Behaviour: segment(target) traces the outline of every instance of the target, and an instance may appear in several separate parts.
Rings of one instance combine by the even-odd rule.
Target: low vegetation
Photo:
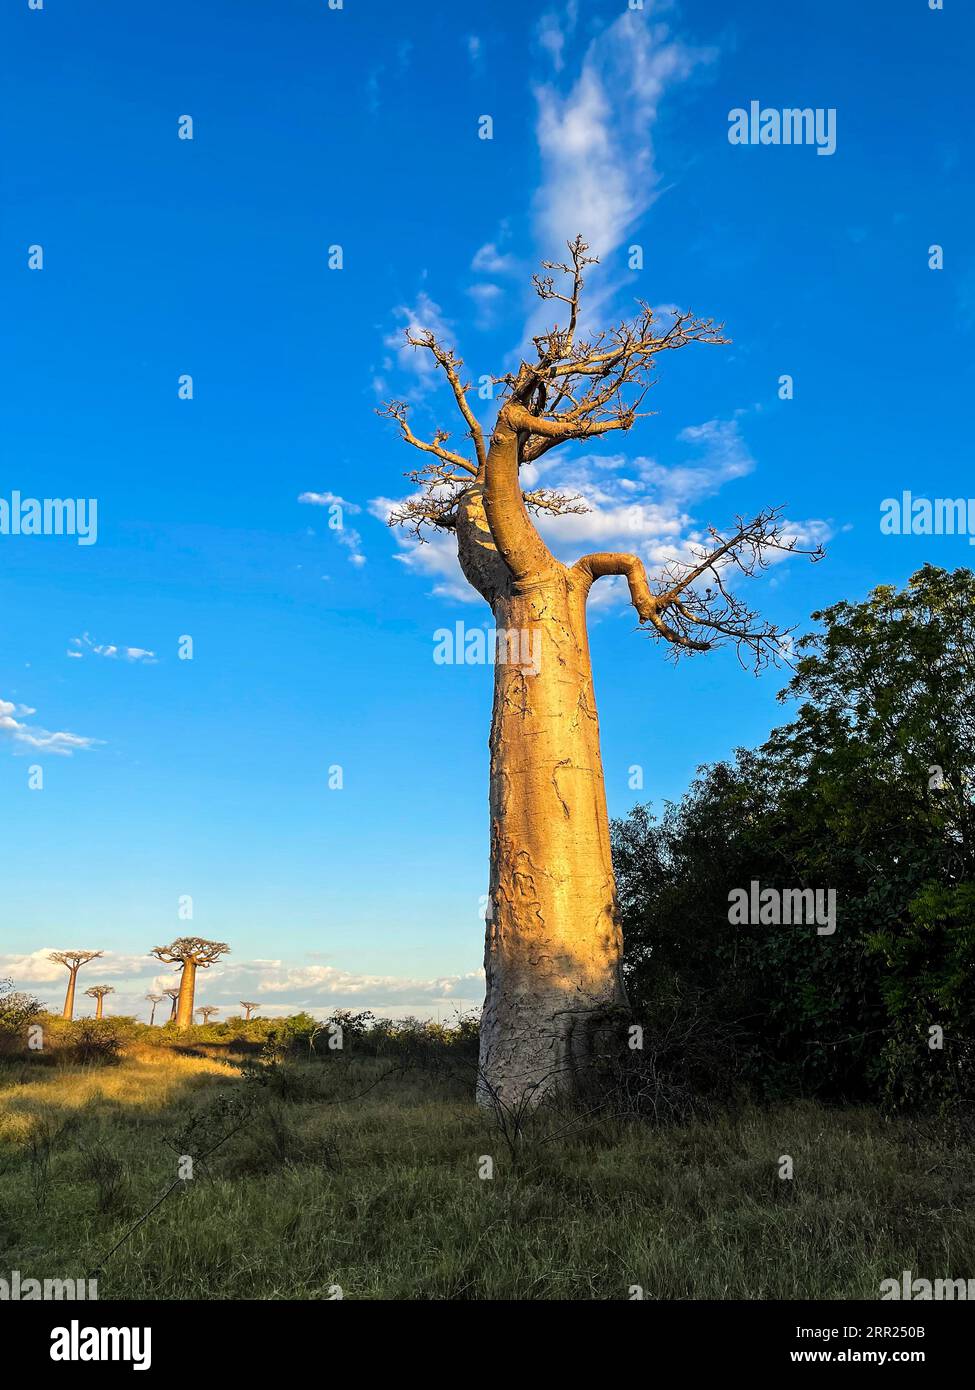
[[[8,1266],[36,1278],[98,1274],[100,1298],[195,1299],[300,1298],[431,1299],[628,1299],[637,1285],[647,1298],[877,1298],[881,1280],[908,1268],[925,1277],[957,1275],[975,1266],[975,1179],[962,1141],[946,1123],[886,1119],[869,1109],[833,1109],[802,1101],[764,1108],[747,1102],[676,1125],[611,1112],[588,1117],[543,1107],[514,1131],[471,1102],[473,1058],[469,1025],[428,1031],[423,1025],[388,1026],[361,1048],[353,1035],[333,1050],[291,1020],[271,1038],[167,1040],[123,1040],[116,1061],[75,1061],[74,1042],[0,1060],[0,1237]],[[781,1177],[785,1155],[791,1157],[793,1177]]]

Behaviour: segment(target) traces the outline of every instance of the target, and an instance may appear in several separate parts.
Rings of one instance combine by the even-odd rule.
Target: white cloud
[[[67,732],[54,732],[21,722],[15,715],[32,715],[37,711],[0,698],[0,734],[10,739],[15,746],[15,751],[35,750],[41,752],[69,756],[75,751],[92,747],[99,741],[93,738],[80,736]]]
[[[472,971],[464,975],[420,979],[383,975],[358,974],[327,965],[289,965],[277,961],[244,967],[235,977],[248,979],[258,998],[262,995],[289,995],[298,1001],[300,1007],[315,1008],[339,1005],[355,1001],[368,1006],[375,1004],[390,1005],[402,1001],[413,1002],[470,998],[483,991],[483,971]]]
[[[83,658],[88,653],[109,659],[141,664],[157,664],[157,656],[153,651],[137,647],[119,646],[115,644],[95,643],[86,631],[81,637],[70,638],[66,655],[76,659]]]
[[[564,52],[567,41],[573,32],[577,21],[578,7],[577,0],[568,0],[564,14],[552,12],[545,14],[539,22],[536,33],[539,45],[547,52],[556,72],[561,71],[564,65]]]
[[[492,275],[513,273],[518,267],[516,259],[499,251],[496,242],[488,242],[481,246],[475,254],[471,263],[471,268],[477,272]]]
[[[329,491],[322,492],[306,491],[299,495],[298,499],[299,503],[320,506],[338,506],[352,514],[357,514],[362,510],[359,506],[348,501],[340,496]]]
[[[665,25],[651,22],[640,12],[626,11],[590,43],[577,78],[564,95],[551,83],[536,88],[538,109],[537,136],[545,173],[535,204],[537,231],[550,257],[580,231],[597,255],[606,257],[616,249],[656,198],[658,180],[651,133],[662,97],[670,86],[686,78],[696,66],[711,59],[711,50],[692,49],[671,35]],[[561,65],[562,46],[550,26],[547,46]]]
[[[351,552],[348,561],[357,568],[367,564],[366,558],[362,552],[362,537],[356,529],[330,523],[329,529],[333,532],[338,543]],[[298,502],[310,505],[336,507],[353,514],[359,514],[361,507],[346,500],[340,496],[329,491],[323,492],[314,492],[306,491],[299,495]],[[341,512],[335,512],[332,516],[341,522]]]
[[[698,456],[688,464],[666,467],[643,456],[629,461],[617,454],[606,458],[591,455],[559,463],[555,450],[525,477],[525,486],[550,485],[582,497],[591,509],[585,514],[556,517],[543,514],[536,520],[540,531],[559,558],[573,562],[585,548],[636,551],[651,568],[684,551],[696,532],[689,504],[717,491],[724,483],[752,471],[755,463],[741,436],[738,421],[712,421],[680,431],[677,443],[691,446]]]
[[[469,287],[467,293],[473,299],[477,309],[476,321],[476,328],[485,329],[491,327],[496,319],[496,312],[499,302],[503,296],[503,292],[499,286],[493,283],[479,283]]]
[[[387,347],[395,349],[398,363],[401,369],[415,374],[424,385],[435,386],[438,369],[431,353],[424,348],[415,348],[406,341],[406,330],[415,338],[431,331],[441,343],[452,340],[452,330],[441,309],[423,290],[419,292],[414,306],[399,305],[393,310],[394,316],[401,321],[401,326],[385,336],[384,342]]]
[[[47,946],[26,954],[0,954],[0,977],[11,977],[16,985],[33,987],[56,983],[67,982],[68,972],[65,966],[49,959],[51,952],[72,949],[95,949],[87,939],[82,939],[81,946],[73,937],[64,944]],[[148,972],[152,962],[148,956],[130,955],[106,951],[103,956],[88,963],[79,974],[79,983],[83,980],[98,984],[104,979],[130,976]]]
[[[713,493],[726,483],[745,476],[753,471],[755,462],[741,436],[738,420],[714,420],[685,428],[678,436],[678,440],[693,447],[698,457],[685,465],[663,469],[652,460],[641,458],[635,460],[634,468],[641,481],[659,488],[663,496],[685,503]]]
[[[482,603],[481,597],[469,584],[461,572],[457,556],[457,541],[452,533],[430,531],[426,543],[418,543],[411,534],[396,530],[395,535],[397,550],[394,558],[416,574],[434,581],[432,594],[461,602]],[[403,503],[382,496],[370,500],[369,509],[376,518],[386,523],[391,512]]]
[[[197,976],[196,1002],[216,1005],[223,1019],[239,1012],[240,999],[259,1000],[262,1015],[279,1017],[305,1009],[319,1014],[340,1006],[369,1009],[380,1015],[449,1013],[453,1007],[479,1005],[484,993],[483,971],[475,968],[464,974],[422,978],[366,974],[332,966],[262,959],[240,960],[230,957]],[[117,991],[106,999],[106,1011],[111,1014],[133,1014],[148,1019],[149,1007],[144,998],[147,992],[160,992],[179,983],[179,972],[159,972],[158,963],[148,956],[128,955],[107,951],[103,957],[91,962],[79,973],[75,1015],[86,1013],[88,1003],[83,993],[88,984],[115,981]],[[59,1011],[69,975],[66,968],[47,959],[53,946],[29,953],[0,955],[0,978],[12,977],[15,987],[34,990],[52,1010]],[[168,1000],[157,1007],[157,1020],[164,1018]]]

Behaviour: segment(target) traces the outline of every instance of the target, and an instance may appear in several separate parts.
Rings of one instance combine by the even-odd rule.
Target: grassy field
[[[768,1110],[750,1108],[672,1129],[614,1121],[580,1126],[563,1115],[542,1116],[515,1153],[469,1098],[469,1080],[417,1071],[387,1075],[390,1065],[378,1060],[292,1063],[248,1080],[233,1056],[133,1048],[118,1065],[94,1067],[27,1060],[0,1060],[0,1261],[25,1277],[80,1277],[99,1266],[99,1297],[165,1299],[326,1298],[335,1284],[347,1299],[627,1299],[634,1284],[656,1299],[877,1298],[880,1282],[907,1268],[926,1278],[975,1275],[975,1181],[969,1153],[935,1128],[886,1121],[870,1110],[829,1110],[809,1102]],[[195,1156],[193,1179],[178,1181],[180,1155]],[[780,1155],[793,1158],[794,1179],[779,1178]],[[493,1160],[493,1178],[482,1178],[485,1156]],[[168,1190],[169,1194],[139,1226],[135,1224]]]

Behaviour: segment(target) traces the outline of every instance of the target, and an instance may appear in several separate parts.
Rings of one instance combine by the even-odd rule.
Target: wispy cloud
[[[471,268],[477,272],[492,275],[510,274],[518,269],[518,262],[514,257],[499,250],[497,243],[492,241],[484,244],[476,252],[471,263]]]
[[[10,740],[16,752],[35,751],[68,756],[76,751],[91,748],[98,740],[63,731],[55,732],[22,722],[23,718],[37,713],[34,709],[0,698],[0,734]]]
[[[361,511],[361,507],[329,491],[321,492],[307,491],[300,494],[298,498],[299,503],[324,507],[329,506],[335,506],[340,507],[351,514],[356,514]]]
[[[153,651],[137,647],[123,646],[107,643],[95,643],[87,632],[80,637],[70,638],[66,656],[81,660],[87,653],[112,660],[119,660],[130,663],[157,664],[157,656]]]
[[[536,30],[537,42],[548,55],[556,72],[561,71],[564,66],[564,54],[567,43],[575,30],[578,14],[578,0],[568,0],[565,10],[561,13],[553,11],[542,16]]]
[[[626,11],[590,43],[575,81],[563,92],[552,82],[536,87],[538,114],[536,132],[545,175],[535,199],[536,228],[540,242],[553,254],[580,231],[598,256],[609,257],[656,198],[659,178],[651,135],[661,101],[668,89],[715,56],[712,50],[691,48],[673,36],[665,24],[651,22],[643,12]],[[557,42],[550,16],[542,22],[546,45],[563,67],[564,28]]]
[[[357,514],[361,511],[361,507],[329,491],[319,492],[307,491],[300,494],[298,498],[299,503],[336,509],[330,515],[328,530],[333,532],[338,543],[349,551],[349,563],[356,567],[364,566],[367,561],[362,549],[362,537],[357,529],[343,525],[343,512]]]
[[[462,574],[457,557],[457,541],[452,533],[432,532],[425,543],[418,543],[411,534],[398,529],[394,533],[397,549],[394,558],[406,568],[418,576],[433,581],[432,594],[466,603],[479,604],[484,602]],[[386,522],[391,512],[401,506],[404,499],[395,500],[382,496],[370,500],[369,510],[379,520]]]
[[[491,282],[484,282],[470,286],[467,292],[474,302],[477,311],[475,321],[476,327],[480,329],[486,329],[492,326],[496,321],[498,308],[503,300],[503,292],[500,286]]]
[[[437,368],[431,354],[422,348],[415,348],[406,341],[406,332],[415,337],[431,331],[441,341],[449,341],[452,337],[452,328],[439,305],[421,289],[413,306],[399,305],[393,311],[394,317],[400,321],[400,326],[385,336],[384,344],[395,351],[397,363],[401,369],[415,375],[424,386],[433,388],[437,383]]]
[[[690,508],[693,503],[717,491],[724,483],[747,474],[756,466],[736,421],[712,421],[680,431],[676,443],[677,453],[690,447],[692,460],[667,467],[646,456],[588,456],[551,462],[560,489],[579,495],[591,509],[583,515],[539,516],[538,527],[559,558],[573,562],[583,548],[634,550],[651,568],[683,552],[697,534]],[[551,484],[544,461],[529,472],[525,485]]]

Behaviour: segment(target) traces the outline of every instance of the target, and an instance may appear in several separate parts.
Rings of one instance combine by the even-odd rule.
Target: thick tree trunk
[[[100,1020],[103,1016],[103,996],[99,995],[96,1000],[96,1012],[95,1016],[96,1020]]]
[[[73,1017],[73,1012],[77,969],[69,969],[69,978],[63,1012],[63,1018],[70,1021]]]
[[[534,1104],[550,1093],[581,1095],[598,1084],[599,1064],[626,1016],[626,996],[621,974],[622,939],[611,859],[608,820],[585,616],[588,583],[558,564],[538,579],[509,582],[494,597],[495,624],[499,632],[490,751],[491,878],[485,953],[486,993],[481,1030],[479,1098],[484,1104]]]
[[[196,961],[192,959],[186,959],[183,963],[175,1017],[177,1029],[181,1031],[191,1027],[193,1023],[195,984],[195,977],[197,966]]]

